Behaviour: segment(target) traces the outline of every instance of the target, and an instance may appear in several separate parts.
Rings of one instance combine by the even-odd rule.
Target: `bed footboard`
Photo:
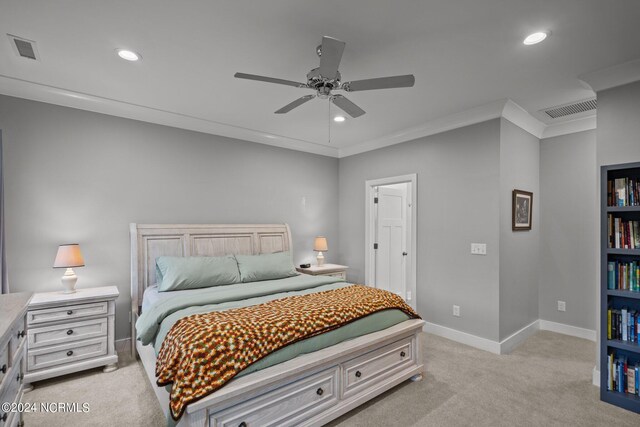
[[[188,406],[180,422],[180,426],[200,427],[245,426],[257,425],[264,426],[321,426],[400,383],[408,379],[419,380],[424,370],[421,339],[425,336],[421,333],[424,320],[409,320],[390,328],[350,340],[230,381],[226,386],[212,394]],[[156,386],[154,377],[155,359],[152,347],[139,345],[138,351],[164,411],[168,415],[168,393],[162,388]]]

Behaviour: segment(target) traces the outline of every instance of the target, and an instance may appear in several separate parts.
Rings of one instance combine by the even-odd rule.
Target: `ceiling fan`
[[[243,73],[235,73],[234,77],[244,79],[260,81],[291,86],[300,88],[316,90],[315,94],[306,95],[288,104],[275,112],[277,114],[284,114],[316,97],[329,100],[352,117],[354,118],[364,115],[365,111],[342,95],[331,93],[335,90],[343,90],[347,92],[406,87],[413,87],[416,78],[412,74],[396,76],[342,82],[340,73],[338,69],[346,43],[333,38],[324,36],[321,44],[316,48],[316,52],[320,58],[320,66],[311,70],[307,75],[306,84],[288,80]]]

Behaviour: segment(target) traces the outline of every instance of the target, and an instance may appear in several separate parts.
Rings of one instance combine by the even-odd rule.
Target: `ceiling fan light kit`
[[[356,118],[364,115],[365,111],[341,94],[335,94],[331,91],[342,90],[347,92],[408,87],[412,87],[415,83],[415,77],[411,75],[406,75],[342,82],[342,77],[338,69],[346,43],[336,39],[324,36],[321,44],[316,48],[316,52],[320,58],[320,66],[311,70],[307,75],[306,84],[288,80],[243,73],[237,73],[233,76],[238,78],[265,82],[315,90],[316,94],[306,95],[275,111],[276,114],[285,114],[314,98],[327,99],[352,117]]]

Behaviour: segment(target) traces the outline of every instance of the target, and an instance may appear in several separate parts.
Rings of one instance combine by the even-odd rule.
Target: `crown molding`
[[[393,133],[373,140],[340,149],[339,154],[340,158],[349,156],[409,141],[463,127],[501,117],[504,106],[507,100],[499,100],[463,111],[429,121],[424,124]]]
[[[506,119],[539,139],[552,137],[595,128],[595,116],[546,125],[513,101],[509,99],[502,99],[443,117],[437,118],[420,125],[403,130],[378,138],[343,148],[332,147],[307,141],[235,126],[197,117],[154,108],[32,82],[0,74],[0,94],[104,114],[232,138],[336,158],[341,158],[401,143],[502,117]]]
[[[609,67],[584,74],[578,77],[581,81],[589,86],[594,92],[598,92],[604,90],[634,82],[640,80],[640,59],[636,59],[631,61]]]
[[[513,101],[507,98],[501,114],[503,117],[522,129],[539,139],[541,138],[546,127],[546,125]]]
[[[338,149],[306,141],[226,124],[193,116],[173,112],[69,90],[32,82],[3,75],[0,75],[0,94],[104,114],[132,119],[152,123],[243,140],[284,148],[332,157],[338,157]]]
[[[584,117],[579,119],[551,124],[546,127],[540,139],[544,139],[574,133],[596,129],[596,114],[588,117]]]

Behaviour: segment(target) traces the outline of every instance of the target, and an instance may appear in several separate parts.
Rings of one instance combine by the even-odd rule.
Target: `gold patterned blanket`
[[[157,358],[156,367],[157,385],[162,386],[172,384],[170,394],[170,408],[172,417],[177,420],[181,417],[187,405],[216,391],[244,369],[270,354],[288,345],[332,330],[359,319],[380,311],[394,309],[400,310],[412,318],[421,318],[400,297],[390,292],[361,285],[353,285],[347,287],[305,295],[292,296],[253,306],[188,316],[175,323],[165,338]]]

